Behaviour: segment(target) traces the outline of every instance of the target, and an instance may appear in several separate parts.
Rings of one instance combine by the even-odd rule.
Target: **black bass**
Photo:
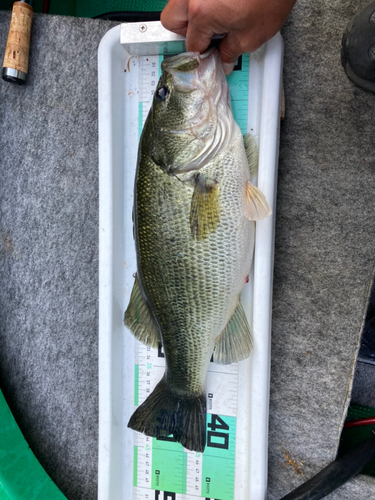
[[[247,134],[245,141],[232,115],[228,87],[217,50],[213,48],[204,54],[186,53],[162,61],[162,74],[155,92],[151,108],[141,136],[135,184],[135,197],[133,213],[137,263],[137,272],[129,305],[125,313],[125,324],[139,340],[156,348],[161,341],[165,352],[166,368],[164,376],[147,399],[133,414],[127,426],[148,436],[161,437],[171,435],[187,449],[203,452],[206,440],[206,407],[205,380],[211,356],[218,363],[233,363],[248,357],[252,348],[252,335],[238,295],[248,279],[254,247],[255,221],[268,216],[271,211],[265,197],[251,182],[249,163],[256,163],[256,148],[254,140]]]

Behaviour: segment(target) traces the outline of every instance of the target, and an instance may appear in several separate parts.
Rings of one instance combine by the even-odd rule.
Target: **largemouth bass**
[[[264,196],[251,182],[249,163],[256,163],[257,154],[254,140],[247,135],[245,142],[232,114],[227,83],[217,49],[211,49],[204,54],[185,53],[163,60],[162,72],[141,137],[135,183],[133,216],[137,261],[137,272],[130,302],[124,317],[125,324],[141,342],[157,348],[159,342],[163,343],[166,365],[165,374],[152,393],[131,417],[128,426],[149,436],[160,437],[171,435],[187,449],[203,452],[206,440],[206,407],[205,380],[211,356],[216,363],[233,363],[248,357],[252,348],[252,335],[238,295],[248,280],[254,245],[255,221],[268,216],[270,208]]]

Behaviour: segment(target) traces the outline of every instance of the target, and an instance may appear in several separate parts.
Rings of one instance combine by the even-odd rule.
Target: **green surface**
[[[0,0],[0,10],[11,10],[14,2],[16,0]],[[34,0],[32,3],[33,10],[37,13],[41,13],[43,9],[43,0]],[[67,3],[67,0],[62,0],[60,4],[64,5]],[[54,1],[52,0],[51,4]],[[75,0],[72,1],[75,3]],[[58,3],[57,1],[56,4]]]
[[[56,15],[64,15],[80,17],[94,17],[101,14],[118,11],[161,11],[167,3],[166,0],[148,0],[144,1],[134,0],[50,0],[50,6],[49,13]],[[33,9],[35,13],[41,13],[43,10],[43,0],[33,0]],[[7,0],[0,0],[0,10],[10,10],[14,2]]]
[[[48,476],[29,447],[20,430],[9,408],[1,391],[0,392],[0,500],[62,500],[66,498]]]
[[[138,467],[138,446],[134,446],[133,463],[134,464],[133,471],[133,486],[136,487],[137,485]]]
[[[372,431],[375,427],[375,425],[362,425],[362,426],[347,428],[343,428],[338,455],[340,456],[344,454],[372,436]],[[360,405],[352,403],[348,410],[347,421],[371,417],[375,417],[375,408]],[[367,475],[375,477],[375,460],[372,460],[363,470],[361,473]]]
[[[117,11],[161,11],[167,3],[166,0],[145,0],[147,1],[131,0],[77,0],[75,10],[75,15],[78,17],[94,17],[100,14]],[[52,0],[51,5],[58,2]]]

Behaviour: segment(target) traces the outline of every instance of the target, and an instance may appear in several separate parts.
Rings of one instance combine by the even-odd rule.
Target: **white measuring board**
[[[244,310],[253,329],[255,346],[250,358],[237,364],[227,365],[210,364],[206,385],[207,403],[207,445],[203,454],[186,450],[171,438],[159,439],[147,437],[128,428],[127,424],[136,407],[146,399],[163,375],[165,363],[162,347],[155,349],[144,346],[123,326],[122,319],[130,298],[136,266],[132,221],[134,178],[140,134],[150,106],[160,73],[161,56],[138,56],[129,58],[119,43],[119,26],[114,28],[103,38],[99,51],[99,168],[100,201],[99,272],[99,476],[98,499],[103,500],[207,500],[265,500],[266,496],[270,340],[274,223],[274,215],[257,225],[254,265],[248,283],[241,294]],[[260,150],[258,183],[274,211],[275,205],[282,50],[281,37],[277,37],[256,54],[243,56],[237,68],[228,78],[234,115],[243,133],[250,132],[255,138]],[[271,74],[265,78],[266,68]]]

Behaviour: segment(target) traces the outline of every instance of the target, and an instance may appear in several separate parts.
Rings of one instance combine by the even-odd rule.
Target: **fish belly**
[[[254,241],[254,224],[245,217],[243,190],[248,176],[247,165],[239,166],[237,157],[233,152],[222,159],[223,165],[217,162],[205,168],[203,174],[220,180],[221,219],[217,230],[202,240],[196,240],[191,237],[189,217],[192,194],[191,186],[173,176],[168,176],[156,166],[149,163],[140,172],[137,183],[137,243],[139,279],[145,295],[161,330],[167,365],[166,380],[177,391],[192,394],[202,393],[204,387],[206,374],[216,339],[224,329],[234,311],[238,301],[238,295],[245,283],[250,270]]]

